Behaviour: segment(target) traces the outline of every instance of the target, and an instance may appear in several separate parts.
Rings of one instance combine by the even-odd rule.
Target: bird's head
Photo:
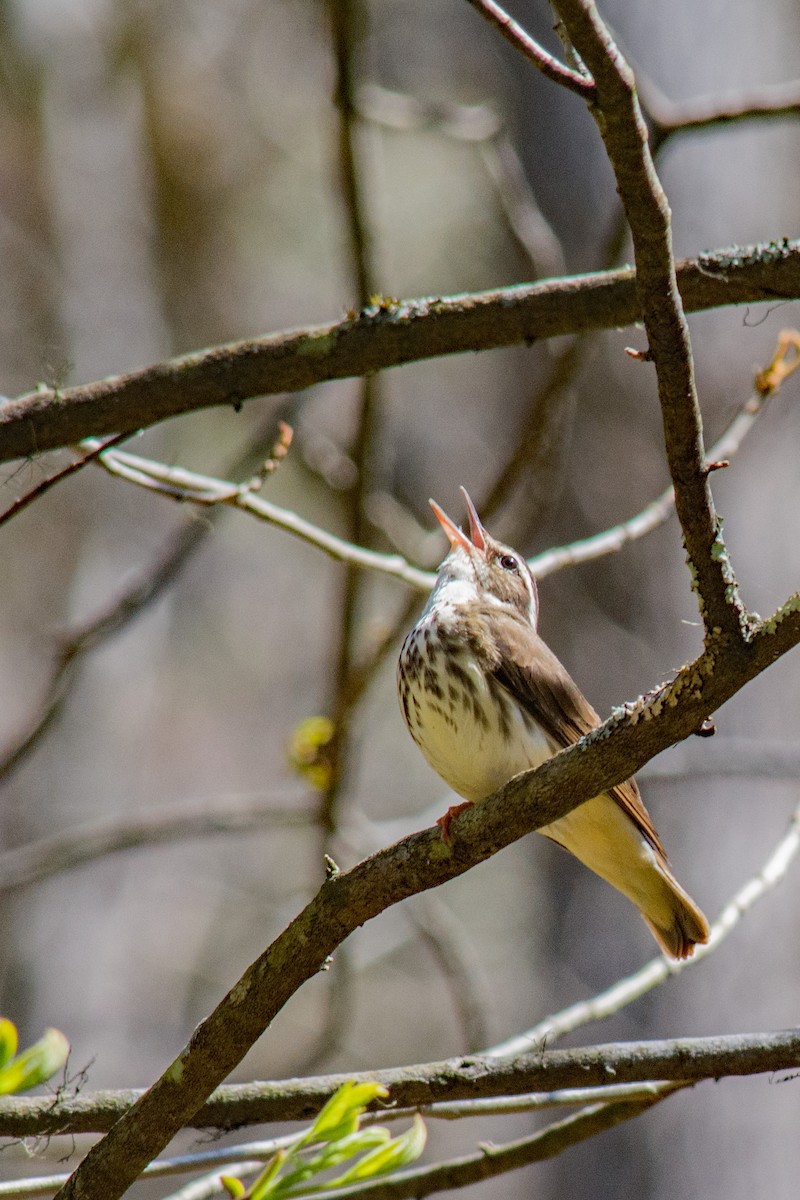
[[[538,621],[538,594],[535,580],[523,556],[513,549],[497,541],[487,532],[467,491],[462,486],[461,490],[466,503],[470,528],[468,537],[434,500],[429,501],[450,542],[451,549],[440,568],[440,583],[459,582],[474,590],[475,599],[485,604],[511,607],[521,613],[535,629]]]

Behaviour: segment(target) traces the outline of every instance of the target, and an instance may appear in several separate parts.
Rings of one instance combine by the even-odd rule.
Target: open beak
[[[466,502],[470,525],[470,539],[463,532],[441,508],[435,501],[431,500],[429,502],[436,516],[443,528],[453,548],[460,547],[470,554],[475,550],[483,551],[486,547],[486,532],[481,523],[474,505],[467,491],[462,486],[461,491]]]

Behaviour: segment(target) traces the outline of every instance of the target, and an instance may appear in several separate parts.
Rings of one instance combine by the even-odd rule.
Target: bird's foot
[[[459,814],[472,806],[472,801],[466,801],[450,807],[444,815],[436,820],[436,824],[440,827],[443,841],[448,845],[450,841],[450,826],[453,819]]]

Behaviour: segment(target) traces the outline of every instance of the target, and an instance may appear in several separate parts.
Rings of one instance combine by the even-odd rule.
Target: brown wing
[[[491,614],[492,639],[497,649],[497,660],[493,673],[496,679],[537,722],[559,749],[572,745],[588,732],[601,724],[599,717],[558,659],[527,623],[512,616],[495,612]],[[608,791],[660,855],[667,861],[666,854],[641,798],[636,781],[632,778]]]

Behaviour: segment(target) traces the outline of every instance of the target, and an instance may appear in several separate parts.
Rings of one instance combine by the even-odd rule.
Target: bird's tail
[[[662,950],[674,958],[683,959],[692,956],[695,944],[707,942],[710,928],[704,915],[675,878],[660,847],[644,834],[610,795],[604,794],[584,803],[559,820],[538,831],[566,848],[589,868],[621,892],[634,903]]]

